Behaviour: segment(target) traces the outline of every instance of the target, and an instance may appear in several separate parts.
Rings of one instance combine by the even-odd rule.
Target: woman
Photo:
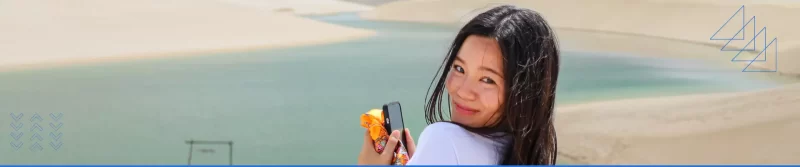
[[[425,108],[428,125],[419,137],[419,145],[415,144],[407,129],[405,131],[408,148],[411,158],[407,165],[494,165],[498,164],[519,165],[553,165],[556,161],[556,136],[553,125],[553,112],[557,79],[559,67],[559,52],[555,35],[545,20],[537,13],[531,10],[507,5],[493,8],[475,17],[462,28],[456,37],[439,71]],[[367,134],[363,148],[359,157],[359,164],[374,165],[388,165],[391,158],[392,152],[376,153]],[[401,133],[393,132],[386,150],[393,150]],[[442,104],[445,96],[449,106],[443,115]]]

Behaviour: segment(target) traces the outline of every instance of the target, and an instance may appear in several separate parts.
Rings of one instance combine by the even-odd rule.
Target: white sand
[[[0,58],[0,70],[19,69],[84,62],[107,61],[133,58],[190,55],[212,51],[223,51],[282,47],[333,42],[365,37],[376,34],[372,31],[334,25],[308,19],[240,6],[215,0],[144,0],[128,1],[82,0],[67,1],[55,0],[15,0],[4,1],[0,8]]]
[[[762,27],[767,27],[767,41],[778,36],[780,45],[779,50],[780,62],[778,70],[782,73],[793,75],[800,75],[800,69],[791,65],[800,63],[793,55],[800,55],[794,48],[798,47],[797,43],[800,42],[800,22],[792,21],[794,16],[800,16],[800,2],[784,3],[778,0],[768,1],[740,0],[642,0],[638,1],[622,0],[562,0],[558,1],[530,0],[416,0],[412,1],[400,1],[377,7],[373,10],[362,14],[365,19],[419,22],[454,23],[468,20],[484,8],[500,4],[512,4],[533,9],[543,14],[553,27],[560,29],[571,29],[610,33],[616,33],[649,36],[705,44],[724,45],[726,41],[710,41],[711,36],[738,10],[741,5],[746,5],[745,12],[745,19],[756,16],[756,31],[760,31]],[[741,26],[741,15],[737,15],[737,19],[726,25],[716,38],[731,38]],[[756,62],[755,66],[769,70],[774,70],[774,62],[760,63]],[[732,50],[746,45],[747,41],[733,41],[730,45]],[[752,39],[753,27],[748,27],[747,37]],[[728,60],[734,56],[736,52],[728,52]],[[763,42],[763,38],[759,38],[759,48]]]
[[[795,164],[800,163],[800,146],[795,142],[800,141],[800,98],[800,85],[796,84],[776,89],[763,91],[735,93],[679,96],[599,102],[563,107],[559,107],[556,118],[560,152],[572,162],[598,164]]]
[[[359,12],[371,10],[374,7],[354,3],[336,0],[220,0],[218,1],[239,5],[246,7],[275,12],[282,12],[303,15],[323,15],[344,12]]]
[[[800,85],[794,84],[770,90],[758,90],[750,92],[676,96],[608,101],[557,107],[557,129],[561,157],[572,163],[607,164],[800,164],[800,130]],[[779,37],[779,74],[800,76],[800,34],[796,30],[800,29],[800,22],[793,22],[793,16],[800,16],[800,3],[777,0],[764,1],[744,0],[564,0],[557,1],[509,0],[416,0],[412,1],[400,1],[380,6],[361,16],[368,19],[400,21],[446,23],[457,24],[480,12],[476,8],[505,3],[531,8],[542,13],[557,30],[565,50],[577,50],[630,53],[646,56],[692,58],[714,61],[740,68],[744,66],[729,62],[736,52],[719,52],[720,47],[726,41],[710,41],[709,37],[742,5],[746,5],[746,18],[757,16],[757,28],[768,27],[768,40]],[[774,58],[769,58],[767,63],[753,64],[762,69],[774,69]],[[751,73],[755,76],[770,77],[776,73]],[[735,40],[730,46],[740,47],[746,44]],[[752,57],[754,53],[744,53],[743,58]],[[723,34],[732,31],[724,29]]]

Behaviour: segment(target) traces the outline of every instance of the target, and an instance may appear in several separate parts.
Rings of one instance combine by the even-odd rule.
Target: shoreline
[[[566,51],[595,52],[627,53],[633,56],[640,57],[646,57],[675,59],[696,60],[731,69],[731,72],[740,72],[747,65],[729,61],[732,57],[729,52],[721,52],[716,49],[722,46],[717,45],[673,38],[666,38],[655,36],[649,36],[630,33],[623,33],[582,29],[560,28],[555,28],[555,31],[559,37],[559,41],[563,42],[565,38],[572,42],[579,42],[571,44],[578,46],[569,46],[565,47],[562,42],[561,48]],[[800,82],[800,73],[796,74],[775,72],[742,72],[750,78],[776,82],[782,84],[788,84]],[[741,55],[746,56],[753,56],[757,54],[752,51],[746,51]],[[613,44],[594,43],[593,41],[599,39]],[[652,47],[651,44],[665,47]],[[672,48],[684,48],[682,49],[670,49]],[[593,40],[586,40],[587,37]]]
[[[440,0],[438,1],[398,1],[376,7],[374,10],[360,14],[362,18],[369,20],[419,22],[429,23],[462,24],[468,18],[485,9],[488,4],[513,4],[521,7],[530,8],[542,13],[554,29],[578,29],[584,31],[594,31],[606,33],[619,33],[687,41],[720,48],[726,41],[716,41],[708,39],[724,22],[717,21],[728,19],[742,5],[746,5],[747,17],[758,16],[758,27],[769,27],[769,39],[776,37],[780,39],[781,46],[790,46],[778,48],[780,59],[778,72],[783,75],[800,77],[800,67],[791,66],[800,62],[796,55],[800,55],[800,34],[792,30],[800,27],[800,23],[790,23],[786,21],[790,15],[800,15],[800,10],[796,10],[798,3],[781,6],[779,2],[735,1],[718,1],[712,0],[684,1],[646,0],[632,3],[622,0],[603,0],[599,1],[581,0],[571,0],[560,2],[512,0],[502,0],[498,1],[480,0],[466,1],[459,3],[448,3],[454,0]],[[750,70],[771,70],[775,68],[774,61],[761,64],[755,62]],[[742,48],[747,42],[734,41],[727,47]],[[602,6],[613,10],[597,9],[592,6]],[[419,12],[411,14],[403,13],[411,9]],[[573,8],[578,10],[558,10],[562,8]],[[752,53],[751,57],[756,55]]]
[[[206,56],[214,54],[253,51],[269,49],[278,49],[296,47],[300,47],[321,44],[325,44],[343,42],[368,38],[376,34],[376,32],[371,32],[367,33],[338,38],[330,38],[322,40],[297,42],[291,43],[272,44],[261,46],[255,46],[232,48],[206,49],[167,52],[153,53],[140,53],[124,55],[120,55],[96,57],[85,57],[57,60],[44,61],[21,64],[8,65],[0,66],[0,73],[37,70],[45,70],[53,68],[57,68],[92,64],[111,63],[137,61],[144,60],[153,60],[170,58],[187,57]]]
[[[143,59],[204,55],[216,53],[292,47],[348,41],[377,35],[376,31],[332,24],[302,17],[229,3],[218,0],[178,0],[159,5],[153,0],[119,3],[115,3],[99,0],[81,0],[81,3],[71,4],[52,1],[13,1],[0,7],[0,36],[4,36],[0,42],[9,44],[0,46],[0,72],[28,70],[105,62],[116,62]],[[354,7],[346,2],[338,5],[326,6],[327,11],[348,11]],[[37,8],[47,12],[32,12],[29,8]],[[339,1],[330,0],[331,3]]]

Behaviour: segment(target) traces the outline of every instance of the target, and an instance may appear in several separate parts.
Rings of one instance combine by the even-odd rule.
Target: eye
[[[488,84],[495,84],[496,82],[490,78],[486,77],[485,77],[480,80],[480,81]]]
[[[460,73],[464,73],[464,69],[460,66],[458,65],[454,65],[453,68],[454,69],[458,72]]]

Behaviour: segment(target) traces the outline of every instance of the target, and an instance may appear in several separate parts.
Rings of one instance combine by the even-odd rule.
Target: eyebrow
[[[496,75],[500,77],[502,79],[504,79],[503,75],[500,75],[500,73],[492,69],[485,67],[481,66],[480,69],[483,69],[495,74]]]
[[[456,56],[455,57],[455,61],[461,61],[463,64],[464,62],[460,57]]]
[[[492,73],[493,73],[498,76],[502,79],[504,79],[504,76],[499,72],[493,69],[483,66],[482,65],[479,69],[487,70],[488,71]],[[466,64],[461,58],[456,56],[455,59],[455,61],[459,61],[465,64]]]

